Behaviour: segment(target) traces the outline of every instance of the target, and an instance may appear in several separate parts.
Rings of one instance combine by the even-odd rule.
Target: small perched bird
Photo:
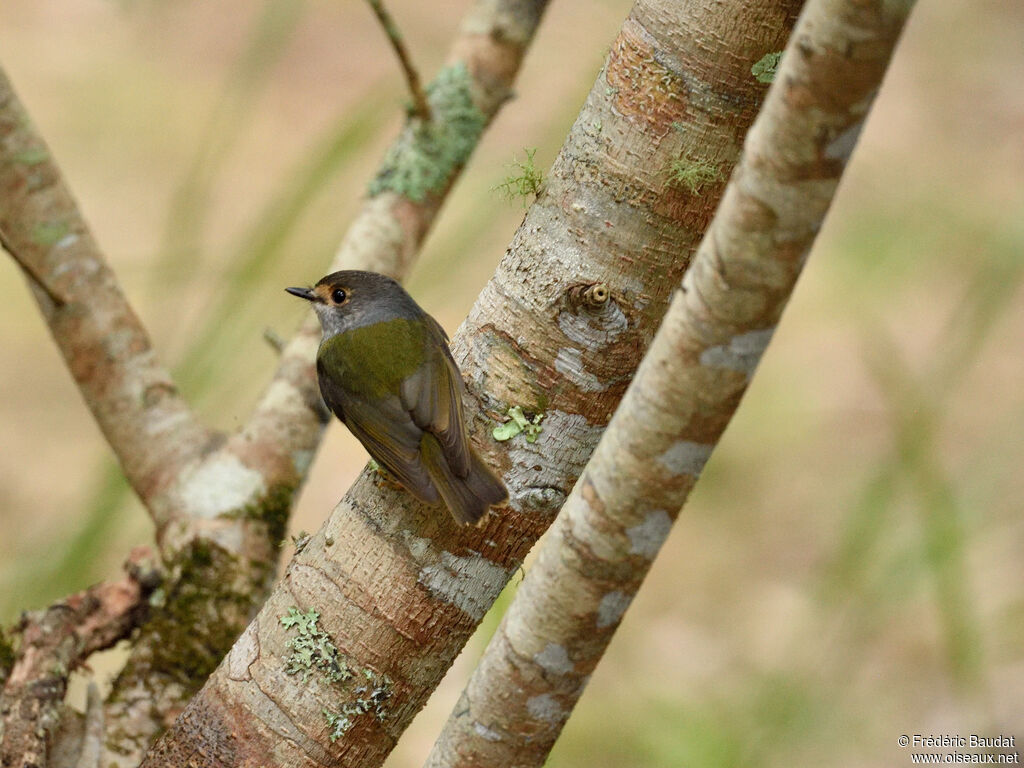
[[[445,332],[395,280],[377,273],[347,270],[326,275],[312,288],[288,287],[286,292],[312,302],[324,332],[316,359],[320,390],[327,405],[365,447],[371,456],[417,498],[430,505],[442,501],[460,524],[476,523],[490,507],[508,498],[504,485],[473,451],[468,438],[462,407],[462,377],[450,353]]]

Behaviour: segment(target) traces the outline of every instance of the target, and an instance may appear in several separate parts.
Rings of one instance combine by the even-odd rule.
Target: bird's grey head
[[[343,270],[325,276],[312,288],[286,288],[287,292],[311,302],[319,318],[325,339],[347,330],[399,317],[417,317],[423,311],[394,279],[378,273],[354,270]]]

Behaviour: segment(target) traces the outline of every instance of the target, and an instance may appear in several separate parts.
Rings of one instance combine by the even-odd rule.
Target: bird
[[[466,427],[462,399],[463,379],[450,351],[445,330],[392,278],[375,272],[344,270],[326,275],[312,287],[288,287],[286,292],[310,302],[318,317],[323,333],[316,360],[319,387],[325,404],[365,447],[371,457],[417,499],[434,507],[443,502],[458,523],[468,525],[478,523],[489,509],[508,499],[506,487],[472,448]]]

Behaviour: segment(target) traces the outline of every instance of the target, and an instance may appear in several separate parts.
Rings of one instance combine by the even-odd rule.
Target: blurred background
[[[901,733],[1010,734],[1024,740],[1024,452],[1024,5],[1018,0],[920,1],[814,253],[753,385],[550,760],[551,766],[903,765],[910,760],[895,742]],[[399,128],[406,93],[391,51],[363,1],[6,0],[0,10],[0,61],[52,149],[131,301],[190,399],[212,424],[230,429],[243,421],[275,364],[263,329],[287,336],[304,311],[281,288],[320,277],[387,145]],[[12,262],[0,260],[0,623],[113,573],[131,545],[151,542],[150,523],[124,484]],[[542,168],[553,159],[628,9],[628,0],[554,1],[518,80],[518,98],[501,111],[447,205],[407,285],[449,331],[456,328],[502,254],[524,211],[492,191],[529,147]],[[292,532],[316,530],[366,460],[361,447],[337,423],[330,428],[292,523]],[[423,77],[436,73],[469,0],[389,0]],[[494,611],[388,761],[391,768],[419,766],[498,619]]]

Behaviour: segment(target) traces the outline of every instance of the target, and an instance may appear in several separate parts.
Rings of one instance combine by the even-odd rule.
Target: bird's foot
[[[381,465],[374,459],[370,459],[368,464],[373,472],[372,479],[375,485],[379,487],[383,485],[395,489],[402,489],[403,486],[388,472],[386,468]]]

